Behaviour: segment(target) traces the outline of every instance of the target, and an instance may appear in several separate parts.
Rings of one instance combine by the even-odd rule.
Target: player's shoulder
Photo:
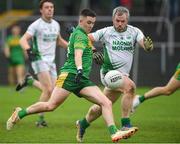
[[[72,38],[73,37],[76,39],[81,40],[79,39],[84,40],[88,40],[88,35],[81,30],[82,29],[76,28],[72,34]]]
[[[34,21],[34,22],[29,25],[32,26],[39,26],[40,24],[41,22],[42,24],[42,20],[43,19],[39,18],[38,19]]]
[[[52,23],[58,25],[59,25],[58,21],[54,19],[52,19]]]
[[[42,18],[39,18],[35,20],[32,24],[37,23],[39,23],[43,21]]]
[[[79,27],[78,27],[74,30],[73,34],[74,32],[74,35],[81,35],[87,37],[87,34]]]
[[[132,30],[136,30],[134,31],[139,30],[141,30],[137,27],[132,25],[127,25],[127,29]]]
[[[114,31],[114,27],[112,26],[109,26],[105,27],[99,30],[108,31]]]
[[[103,28],[102,28],[96,31],[98,33],[101,35],[106,36],[106,34],[114,33],[115,31],[114,27],[112,26],[108,26]]]
[[[12,35],[8,35],[6,39],[6,41],[7,43],[13,39],[13,36]]]

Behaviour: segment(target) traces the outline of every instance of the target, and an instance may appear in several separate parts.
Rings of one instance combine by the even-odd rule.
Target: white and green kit
[[[32,66],[35,73],[36,74],[43,71],[50,71],[50,74],[54,77],[56,77],[57,76],[56,71],[56,67],[54,62],[55,56],[55,52],[57,39],[60,32],[60,28],[59,23],[52,19],[51,22],[47,22],[45,21],[41,18],[39,18],[30,25],[27,30],[27,33],[33,36],[33,48],[32,46],[33,51],[35,54],[35,59],[32,63]]]
[[[92,34],[93,37],[96,42],[98,41],[102,42],[102,43],[104,47],[104,62],[102,66],[101,73],[102,79],[104,75],[104,74],[108,72],[110,70],[117,70],[121,72],[121,73],[125,75],[129,75],[130,70],[132,65],[134,52],[135,48],[135,44],[144,38],[144,36],[141,30],[136,27],[130,26],[132,25],[127,25],[127,29],[123,32],[117,32],[113,26],[103,28],[103,29],[98,30]]]

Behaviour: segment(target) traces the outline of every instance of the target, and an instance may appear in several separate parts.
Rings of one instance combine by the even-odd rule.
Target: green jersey
[[[6,43],[8,46],[10,50],[10,55],[9,59],[13,62],[11,63],[16,63],[23,64],[24,62],[24,55],[23,50],[20,45],[20,43],[19,45],[20,36],[16,36],[10,35],[7,39]]]
[[[83,51],[82,60],[83,76],[86,76],[84,77],[89,78],[90,70],[91,72],[92,62],[92,45],[90,39],[88,37],[87,33],[79,26],[77,26],[73,33],[71,35],[69,39],[68,49],[67,60],[64,65],[61,69],[61,72],[68,72],[76,74],[77,73],[77,69],[75,63],[75,49],[82,49]]]

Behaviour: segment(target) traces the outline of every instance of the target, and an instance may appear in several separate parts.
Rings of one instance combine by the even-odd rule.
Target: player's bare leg
[[[180,88],[180,81],[178,80],[173,76],[172,76],[168,83],[167,84],[167,85],[160,87],[156,87],[147,92],[143,95],[137,95],[134,99],[133,103],[133,107],[132,111],[133,111],[142,103],[146,100],[149,99],[160,96],[168,96],[175,92],[176,90]]]
[[[22,82],[25,75],[25,69],[24,65],[18,65],[17,67],[16,65],[15,72],[16,70],[17,82],[20,83]]]
[[[44,102],[48,101],[52,92],[54,87],[54,82],[55,84],[54,79],[53,81],[49,73],[50,72],[45,71],[46,72],[42,72],[38,73],[38,79],[41,84],[42,88],[42,91],[39,101]],[[44,119],[44,114],[42,113],[39,114],[39,119],[36,123],[37,127],[46,127],[47,125],[46,121]]]
[[[48,102],[38,102],[32,105],[25,109],[23,109],[19,107],[17,107],[9,119],[8,118],[7,124],[6,126],[7,130],[11,130],[16,123],[26,116],[32,114],[43,112],[47,112],[55,110],[59,105],[63,103],[70,93],[71,92],[66,91],[66,90],[61,88],[55,87],[52,93],[52,95]]]

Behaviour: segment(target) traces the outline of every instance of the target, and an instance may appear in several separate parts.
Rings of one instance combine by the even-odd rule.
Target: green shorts
[[[89,86],[95,86],[95,84],[88,79],[89,78],[83,77],[81,78],[80,83],[76,84],[78,83],[75,83],[75,78],[76,74],[66,72],[62,72],[58,77],[58,79],[56,81],[56,86],[59,87],[66,89],[68,91],[72,92],[79,97],[82,97],[82,94],[81,96],[79,92],[82,90],[80,89],[82,89]]]
[[[180,82],[180,63],[179,63],[176,68],[175,74],[174,75],[175,79],[179,80]]]
[[[16,58],[17,59],[13,58],[14,59],[10,58],[9,59],[9,66],[16,66],[21,65],[25,65],[25,63],[24,59],[18,58],[20,59]]]

